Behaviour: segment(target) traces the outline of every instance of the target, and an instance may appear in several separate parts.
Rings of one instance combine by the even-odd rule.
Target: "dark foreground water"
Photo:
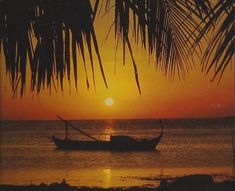
[[[210,174],[218,181],[232,176],[233,170],[232,139],[231,132],[234,125],[233,118],[226,118],[222,119],[165,120],[165,133],[156,151],[150,152],[120,152],[98,151],[58,151],[48,137],[55,135],[59,137],[64,137],[64,126],[63,122],[57,121],[5,121],[0,124],[1,139],[0,184],[9,184],[50,183],[64,179],[71,184],[81,186],[99,186],[104,187],[117,186],[154,185],[158,182],[151,180],[160,177],[172,177],[195,173],[206,173]],[[139,138],[143,137],[148,138],[153,137],[159,134],[160,129],[158,120],[95,120],[89,121],[72,121],[73,124],[99,139],[108,139],[110,134],[117,134],[128,135]],[[77,132],[72,129],[69,133],[70,138],[84,138]]]

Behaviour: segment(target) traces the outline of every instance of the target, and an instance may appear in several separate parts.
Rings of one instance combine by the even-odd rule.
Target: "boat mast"
[[[61,117],[57,115],[57,119],[58,117],[61,121],[65,122],[65,135],[67,138],[67,125],[71,126],[72,128],[78,131],[82,134],[90,138],[91,139],[96,140],[94,141],[99,141],[97,139],[83,131],[78,128],[67,121]]]
[[[159,136],[160,137],[162,137],[163,133],[163,127],[164,129],[163,120],[161,119],[159,119],[161,127],[161,132]]]
[[[65,124],[65,139],[68,139],[68,129],[66,121]]]

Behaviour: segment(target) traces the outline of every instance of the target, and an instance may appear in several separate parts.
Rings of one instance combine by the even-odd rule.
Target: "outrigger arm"
[[[95,141],[99,141],[97,139],[83,131],[78,128],[67,121],[61,117],[57,115],[57,119],[58,117],[61,121],[65,122],[66,134],[66,139],[67,137],[67,125],[71,126],[73,128],[78,131],[82,134],[90,138]]]

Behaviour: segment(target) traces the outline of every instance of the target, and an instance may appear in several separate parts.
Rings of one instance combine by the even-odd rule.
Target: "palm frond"
[[[214,67],[215,71],[212,80],[215,80],[218,76],[219,82],[223,74],[229,63],[231,63],[234,56],[235,33],[234,10],[235,6],[235,2],[231,0],[220,0],[212,7],[211,12],[214,12],[213,17],[210,17],[209,21],[207,22],[198,38],[197,42],[201,41],[204,35],[209,32],[213,29],[215,32],[214,37],[210,41],[204,54],[202,61],[202,70],[208,74]],[[204,18],[207,19],[209,18]]]
[[[176,72],[179,76],[179,77],[184,75],[185,71],[190,70],[189,54],[194,43],[197,39],[197,35],[201,33],[202,28],[198,27],[201,20],[210,13],[211,3],[207,0],[205,1],[171,0],[115,0],[115,19],[114,17],[115,38],[122,38],[123,50],[123,61],[125,64],[125,47],[127,43],[127,39],[130,39],[129,29],[134,29],[134,38],[136,43],[140,42],[143,47],[149,51],[149,55],[155,55],[157,67],[163,70],[167,75],[174,76]],[[131,45],[127,47],[131,55],[132,54]],[[133,63],[135,66],[135,62],[133,59]]]
[[[21,95],[23,95],[26,81],[26,70],[28,59],[30,64],[31,74],[31,91],[37,90],[39,92],[45,85],[50,89],[54,75],[60,84],[61,89],[63,89],[64,76],[67,74],[68,79],[70,80],[71,67],[70,58],[72,55],[73,66],[74,70],[75,84],[77,88],[77,61],[78,49],[86,67],[85,58],[85,47],[87,47],[93,75],[93,80],[95,81],[93,61],[93,46],[99,62],[102,77],[107,88],[107,83],[105,77],[94,28],[93,24],[99,3],[98,0],[95,3],[94,10],[89,0],[25,0],[0,0],[0,43],[3,48],[3,52],[5,57],[6,68],[11,77],[12,90],[17,89],[18,79],[21,81]],[[89,80],[87,76],[87,86],[89,89]]]

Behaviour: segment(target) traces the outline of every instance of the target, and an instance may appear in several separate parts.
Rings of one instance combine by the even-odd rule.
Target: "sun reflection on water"
[[[100,137],[101,140],[109,141],[110,140],[110,136],[114,134],[115,134],[114,126],[114,122],[111,120],[109,120],[105,125],[105,126]]]
[[[110,168],[106,168],[108,169],[103,169],[103,174],[104,174],[103,178],[104,184],[106,187],[110,187],[111,185],[112,176],[112,172]]]

